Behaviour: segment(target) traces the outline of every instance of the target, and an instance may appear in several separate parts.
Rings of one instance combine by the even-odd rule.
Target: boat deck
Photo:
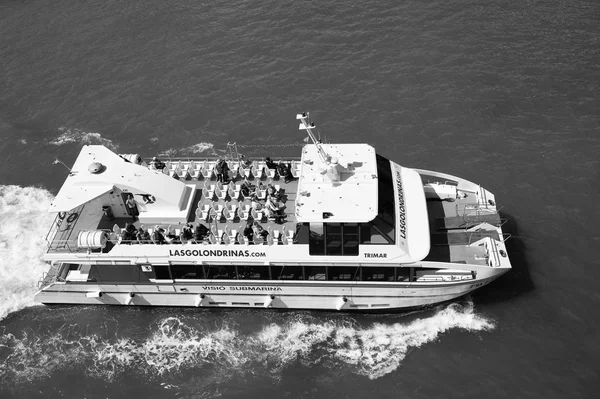
[[[151,206],[144,206],[139,215],[139,220],[128,217],[108,219],[101,208],[84,205],[67,213],[63,220],[57,217],[47,237],[50,252],[77,252],[85,250],[77,248],[77,238],[80,231],[97,230],[105,230],[114,244],[139,243],[139,241],[127,242],[122,239],[122,233],[127,224],[132,224],[137,228],[143,228],[151,233],[158,228],[163,228],[165,232],[178,236],[185,224],[190,223],[195,227],[201,222],[212,233],[205,238],[212,243],[222,242],[240,244],[248,244],[241,235],[248,222],[258,222],[269,234],[266,240],[261,239],[255,231],[253,243],[274,245],[281,244],[293,244],[296,228],[295,206],[298,184],[297,178],[287,182],[276,173],[266,171],[260,174],[255,167],[252,174],[246,175],[241,169],[232,174],[229,186],[218,183],[215,174],[189,173],[180,173],[196,164],[215,165],[213,160],[166,161],[167,166],[163,172],[179,180],[184,180],[186,184],[193,189],[188,207],[175,219],[162,220],[152,213]],[[277,218],[268,218],[265,212],[245,211],[251,207],[250,199],[237,195],[235,188],[246,180],[257,187],[262,184],[265,188],[270,184],[279,189],[280,202],[283,206],[282,216]],[[265,194],[256,190],[261,205],[265,205]],[[208,188],[218,188],[213,194],[205,189]],[[168,242],[181,243],[177,238]],[[292,163],[298,160],[284,161],[284,163]]]
[[[476,194],[457,199],[453,202],[432,200],[427,201],[429,220],[431,249],[425,260],[429,261],[476,264],[483,265],[487,264],[489,255],[483,246],[469,246],[480,240],[488,237],[499,241],[503,239],[496,228],[503,223],[495,208],[489,208],[478,203]]]

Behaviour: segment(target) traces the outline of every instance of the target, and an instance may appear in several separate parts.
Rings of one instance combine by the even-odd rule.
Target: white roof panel
[[[152,195],[157,199],[153,207],[171,209],[175,207],[179,208],[180,202],[186,186],[183,182],[166,175],[160,172],[151,170],[144,166],[128,162],[102,145],[86,145],[82,149],[61,189],[50,207],[49,212],[68,211],[103,194],[114,186],[124,191],[134,194],[147,194]],[[100,170],[95,173],[90,170],[92,164],[102,164]]]
[[[321,144],[322,148],[332,159],[337,161],[340,178],[338,182],[332,181],[327,175],[326,170],[329,165],[322,161],[314,144],[310,144],[303,147],[296,208],[296,216],[299,222],[367,222],[376,217],[378,210],[378,186],[376,156],[374,148],[366,144]]]

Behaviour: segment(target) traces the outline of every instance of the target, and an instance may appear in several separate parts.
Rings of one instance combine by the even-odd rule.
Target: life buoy
[[[65,218],[66,214],[66,212],[59,212],[58,214],[58,218],[61,220],[63,220]]]
[[[78,214],[76,213],[72,213],[72,215],[71,213],[67,219],[67,222],[70,223],[71,223],[77,219],[78,218]]]

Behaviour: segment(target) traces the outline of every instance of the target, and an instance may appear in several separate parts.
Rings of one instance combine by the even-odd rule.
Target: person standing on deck
[[[137,220],[137,216],[139,215],[139,211],[137,207],[137,205],[132,194],[131,193],[126,201],[126,206],[128,214],[133,217],[134,221]]]

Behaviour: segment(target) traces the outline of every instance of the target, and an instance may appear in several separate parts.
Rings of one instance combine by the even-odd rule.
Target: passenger
[[[166,244],[166,242],[164,234],[164,229],[161,228],[157,226],[152,234],[152,241],[156,244],[161,245]]]
[[[192,227],[190,224],[186,224],[183,228],[181,233],[180,238],[183,243],[185,243],[193,239]]]
[[[294,180],[295,180],[295,178],[292,173],[291,170],[291,165],[289,162],[286,166],[286,168],[284,178],[285,183],[288,183]]]
[[[200,224],[199,222],[194,231],[194,240],[199,243],[205,240],[209,231],[209,229],[201,223]]]
[[[277,189],[273,186],[269,184],[267,190],[267,198],[271,197],[278,201],[279,201],[282,199],[282,195],[280,191],[276,190]]]
[[[157,170],[163,170],[166,166],[167,165],[155,157],[154,156],[152,160],[150,163],[151,167]]]
[[[280,177],[284,177],[286,173],[286,167],[284,163],[283,162],[279,162],[279,163],[277,166],[277,171]]]
[[[252,161],[251,161],[244,156],[245,155],[240,155],[240,167],[247,169],[248,168],[252,165]]]
[[[168,244],[181,244],[180,237],[175,234],[174,231],[168,231],[165,238]]]
[[[139,243],[142,244],[147,244],[151,242],[151,238],[150,235],[147,230],[145,230],[141,227],[140,227],[137,232],[136,237]]]
[[[254,231],[252,227],[252,222],[250,221],[248,221],[245,228],[244,229],[243,234],[247,241],[250,245],[254,244]]]
[[[122,234],[122,238],[121,242],[126,244],[130,244],[134,241],[136,240],[136,229],[134,225],[127,223],[126,224]]]
[[[265,160],[266,167],[269,169],[277,169],[277,164],[273,161],[272,161],[270,157],[266,157]]]
[[[215,172],[217,179],[218,182],[223,182],[223,177],[222,172],[223,174],[222,165],[222,159],[218,159],[215,165]]]
[[[257,211],[261,210],[263,207],[258,198],[255,194],[251,194],[250,198],[251,202],[251,208]]]
[[[254,222],[254,225],[256,229],[257,235],[259,235],[263,240],[265,245],[268,244],[267,240],[267,236],[269,235],[268,231],[263,228],[258,222]]]
[[[255,186],[250,183],[246,178],[243,184],[242,182],[241,189],[242,190],[240,190],[243,196],[246,197],[250,196],[255,190]]]
[[[268,197],[265,205],[265,209],[268,210],[267,215],[270,219],[274,219],[278,223],[282,223],[283,219],[285,216],[284,210],[285,206],[280,203],[275,197]]]
[[[221,179],[220,181],[225,184],[227,184],[229,181],[229,173],[230,169],[227,163],[223,158],[221,161]]]
[[[137,216],[139,215],[139,211],[137,207],[137,205],[132,194],[129,194],[128,198],[126,201],[126,206],[128,214],[132,217],[134,221],[137,220]]]

